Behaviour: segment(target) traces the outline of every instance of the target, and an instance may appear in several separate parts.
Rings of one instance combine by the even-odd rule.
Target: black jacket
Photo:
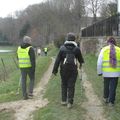
[[[35,71],[36,64],[35,57],[35,52],[33,47],[30,47],[29,52],[30,59],[32,67],[32,71]],[[30,46],[32,45],[27,43],[23,43],[19,46],[21,46],[21,48],[25,49]]]
[[[71,41],[66,41],[62,47],[61,45],[61,47],[58,54],[56,59],[55,62],[52,73],[55,74],[59,71],[58,70],[59,64],[61,68],[62,67],[64,60],[64,59],[66,56],[67,49],[73,49],[74,54],[77,60],[78,60],[81,66],[83,62],[84,64],[84,60],[81,53],[80,49],[75,42]]]

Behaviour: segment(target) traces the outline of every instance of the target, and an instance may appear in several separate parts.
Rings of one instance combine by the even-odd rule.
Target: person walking
[[[77,60],[79,61],[80,65],[80,67],[82,67],[82,63],[84,63],[84,59],[83,58],[79,47],[78,47],[76,42],[75,41],[75,34],[73,33],[68,33],[67,36],[65,43],[62,45],[60,49],[56,59],[54,65],[52,73],[55,75],[57,74],[59,66],[60,66],[61,83],[61,89],[62,99],[61,104],[63,105],[67,105],[68,108],[71,108],[73,104],[74,100],[75,85],[78,73],[77,68]]]
[[[41,55],[41,51],[40,47],[38,48],[37,49],[37,55],[40,56]]]
[[[23,99],[25,100],[29,98],[29,97],[33,97],[33,91],[35,76],[35,52],[31,44],[31,38],[28,36],[24,36],[23,41],[23,43],[18,47],[17,54],[18,58],[19,66],[21,73],[21,81],[22,89]],[[26,85],[27,79],[27,75],[28,75],[30,79],[29,90],[27,94],[27,83]]]
[[[105,103],[109,103],[109,106],[114,106],[116,94],[116,90],[118,82],[118,78],[120,75],[120,48],[117,46],[116,41],[114,37],[109,37],[109,39],[107,41],[107,46],[103,47],[98,57],[97,66],[97,73],[100,77],[102,75],[104,80],[104,84],[103,97]]]
[[[45,56],[47,56],[48,48],[46,46],[44,49]]]

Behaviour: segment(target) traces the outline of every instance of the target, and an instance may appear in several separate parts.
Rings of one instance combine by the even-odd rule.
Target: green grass
[[[74,101],[74,105],[72,109],[69,109],[65,106],[61,106],[60,102],[61,100],[61,88],[60,77],[58,74],[56,77],[52,76],[50,80],[48,85],[47,86],[47,90],[44,97],[48,99],[49,100],[49,104],[45,107],[41,109],[40,109],[34,113],[34,120],[82,120],[83,118],[84,113],[85,115],[85,111],[81,106],[82,103],[85,98],[85,97],[81,91],[81,85],[80,85],[81,83],[79,79],[79,77],[76,84],[76,88]]]
[[[15,70],[11,72],[10,72],[9,76],[6,76],[6,81],[1,81],[0,84],[0,103],[14,101],[22,99],[22,93],[20,88],[20,94],[18,95],[16,95],[16,93],[18,89],[18,85],[20,77],[20,70],[16,68],[16,70]],[[47,56],[48,57],[40,56],[42,57],[38,57],[37,60],[36,65],[35,80],[35,84],[36,86],[39,81],[40,83],[40,80],[43,74],[46,70],[51,62],[51,58]],[[14,111],[9,111],[9,110],[7,111],[1,111],[0,114],[0,120],[12,120],[16,119],[14,117]],[[10,54],[0,54],[0,57],[5,58],[9,60],[9,57],[12,55]],[[10,67],[11,69],[11,63],[14,67],[16,65],[14,64],[9,61],[7,65],[6,63],[7,68],[9,68]],[[12,54],[13,56],[16,54]],[[29,81],[28,79],[27,81]]]
[[[18,100],[22,98],[21,89],[20,91],[20,95],[16,95],[17,89],[18,89],[18,85],[20,77],[20,70],[15,70],[17,71],[12,72],[9,76],[6,81],[2,81],[0,84],[0,103],[5,102]],[[35,78],[36,76],[35,80],[35,84],[37,84],[40,80],[44,72],[45,72],[49,65],[51,61],[50,57],[39,57],[37,60],[37,64]]]
[[[15,50],[16,51],[17,50],[17,46],[0,46],[0,50]]]
[[[88,54],[90,55],[87,55],[83,58],[85,59],[85,63],[84,67],[85,71],[87,74],[88,80],[92,83],[92,87],[93,87],[96,94],[99,95],[100,100],[102,98],[102,94],[101,96],[103,89],[103,84],[102,86],[103,82],[103,81],[102,77],[97,75],[97,57],[93,56],[95,55]]]
[[[14,62],[9,58],[12,57],[16,57],[15,54],[16,53],[5,53],[3,54],[4,53],[0,54],[0,58],[2,58],[6,61],[4,61],[6,69],[8,74],[5,74],[5,82],[4,79],[0,80],[0,102],[5,102],[9,101],[18,100],[21,98],[21,94],[18,96],[11,94],[13,93],[15,94],[17,92],[19,80],[20,78],[20,70],[16,68],[16,66]],[[40,56],[42,57],[38,57],[37,60],[36,65],[35,84],[37,84],[40,80],[43,74],[46,70],[48,67],[51,61],[51,58],[47,56],[48,57],[44,56]],[[0,48],[3,49],[15,49],[13,46],[13,48],[9,46],[7,47],[8,46],[3,46],[3,48],[1,48],[1,45]],[[4,74],[4,70],[2,68],[2,73],[0,74]],[[1,63],[0,63],[1,65],[0,66],[3,67]]]
[[[15,120],[14,116],[13,115],[14,111],[10,110],[11,111],[4,111],[0,112],[0,120]]]
[[[47,45],[48,49],[48,56],[52,56],[50,57],[56,56],[56,52],[57,53],[59,49],[57,48],[52,44],[51,43],[48,47]]]
[[[18,66],[17,65],[16,49],[16,46],[0,46],[0,49],[3,50],[14,50],[14,52],[8,53],[0,53],[0,83],[2,80],[6,80],[12,72],[16,71]]]
[[[45,107],[34,112],[34,120],[80,120],[84,119],[83,115],[84,115],[86,111],[81,107],[81,104],[86,100],[84,95],[84,91],[82,90],[81,89],[81,83],[79,79],[79,77],[76,84],[76,88],[74,101],[74,105],[72,109],[70,110],[66,108],[68,107],[64,106],[61,106],[60,102],[61,100],[61,87],[60,76],[59,74],[56,76],[51,76],[51,78],[46,88],[47,88],[47,90],[45,94],[44,98],[47,98],[49,100],[49,104]],[[58,49],[54,47],[53,48],[52,50],[48,52],[48,56],[55,56],[58,51]]]
[[[101,101],[102,101],[103,93],[103,78],[98,76],[97,73],[96,69],[97,63],[97,57],[96,57],[93,55],[86,55],[85,58],[85,64],[84,68],[85,66],[85,71],[87,74],[88,80],[92,83],[92,87],[93,87],[95,92],[98,96]],[[107,106],[103,104],[104,109],[104,113],[108,119],[109,120],[120,120],[120,84],[118,84],[117,92],[115,93],[117,93],[116,96],[116,103],[114,108],[112,109]]]

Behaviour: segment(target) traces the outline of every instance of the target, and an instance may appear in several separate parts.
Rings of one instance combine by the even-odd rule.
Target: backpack
[[[65,48],[67,49],[66,52],[66,58],[65,56],[63,64],[66,65],[64,64],[71,65],[76,65],[76,60],[74,52],[75,47],[74,49],[69,49]]]

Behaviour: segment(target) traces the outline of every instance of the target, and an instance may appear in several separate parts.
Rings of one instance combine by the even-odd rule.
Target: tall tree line
[[[51,42],[52,41],[57,39],[59,37],[57,36],[63,35],[70,31],[79,34],[82,27],[83,27],[87,24],[86,17],[86,7],[88,2],[85,2],[85,0],[47,0],[46,2],[29,6],[24,10],[22,11],[17,11],[15,17],[11,16],[7,17],[3,19],[2,17],[0,20],[0,38],[2,34],[3,39],[5,35],[5,39],[9,41],[11,43],[15,44],[19,43],[24,35],[28,35],[31,36],[34,41],[34,45],[42,46]]]

